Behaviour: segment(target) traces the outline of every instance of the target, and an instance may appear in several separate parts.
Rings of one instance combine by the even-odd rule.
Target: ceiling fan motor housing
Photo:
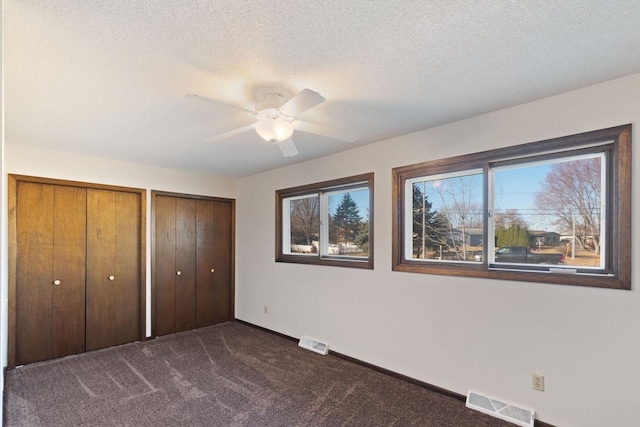
[[[259,100],[255,107],[256,115],[263,112],[267,114],[272,113],[282,114],[278,110],[284,103],[284,96],[279,93],[266,93],[263,99]]]

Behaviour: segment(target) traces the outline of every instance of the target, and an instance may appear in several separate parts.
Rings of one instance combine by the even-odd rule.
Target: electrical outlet
[[[545,388],[544,383],[544,376],[535,374],[532,374],[532,389],[540,391],[544,391]]]
[[[264,314],[267,314],[268,312],[268,308],[266,304],[264,307]]]

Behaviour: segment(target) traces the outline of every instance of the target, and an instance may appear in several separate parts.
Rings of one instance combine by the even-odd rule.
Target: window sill
[[[631,288],[630,281],[621,280],[610,274],[587,274],[583,273],[569,274],[565,272],[537,271],[497,268],[474,264],[466,265],[449,265],[443,264],[429,265],[419,262],[405,260],[393,266],[393,271],[441,275],[517,281],[546,283],[553,284],[606,288],[627,290]]]
[[[347,259],[332,257],[323,257],[304,255],[281,255],[276,258],[275,262],[302,264],[306,264],[341,267],[365,269],[373,269],[373,259]]]

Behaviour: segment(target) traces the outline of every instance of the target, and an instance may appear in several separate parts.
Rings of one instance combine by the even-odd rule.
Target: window
[[[405,199],[405,223],[412,221],[413,225],[409,231],[411,239],[405,239],[405,254],[415,260],[464,261],[475,261],[475,256],[482,253],[483,216],[483,184],[482,169],[476,169],[416,178],[407,180],[405,193],[412,196]]]
[[[276,191],[276,261],[284,262],[316,264],[373,269],[373,173],[370,173],[341,179]]]
[[[393,245],[393,270],[403,271],[627,289],[631,288],[631,240],[629,231],[631,223],[631,124],[603,130],[408,166],[394,168]]]

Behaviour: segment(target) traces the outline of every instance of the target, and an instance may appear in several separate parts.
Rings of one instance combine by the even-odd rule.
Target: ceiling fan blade
[[[359,133],[356,131],[331,127],[302,121],[294,121],[293,123],[296,129],[302,131],[345,141],[354,142],[359,138]]]
[[[219,105],[234,109],[239,110],[246,112],[250,114],[255,114],[255,112],[241,107],[228,104],[214,99],[196,94],[186,94],[187,97]]]
[[[290,157],[294,156],[298,154],[298,151],[292,139],[288,138],[284,140],[276,143],[284,156],[286,157]]]
[[[309,89],[304,89],[279,108],[280,112],[290,117],[293,117],[325,101],[325,98],[320,94]]]
[[[255,128],[255,123],[231,130],[223,133],[206,138],[204,142],[216,142],[233,136],[242,133],[246,132]]]

